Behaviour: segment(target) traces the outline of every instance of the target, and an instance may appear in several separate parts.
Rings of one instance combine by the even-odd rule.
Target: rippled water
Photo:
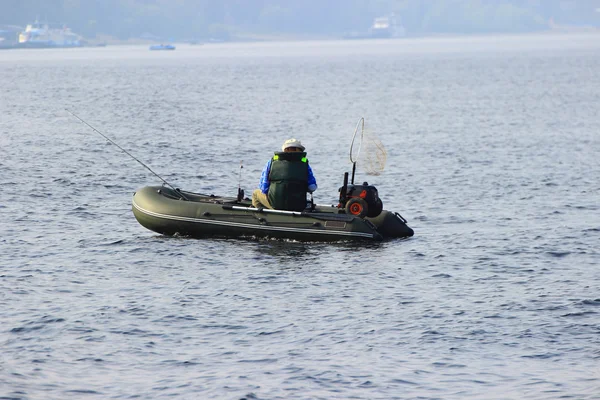
[[[149,52],[146,47],[110,47],[97,49],[0,51],[0,180],[3,189],[0,195],[0,399],[168,398],[197,399],[517,399],[600,398],[600,182],[600,35],[539,36],[179,46],[175,52]],[[389,158],[383,175],[372,177],[359,170],[357,177],[377,186],[386,208],[400,212],[415,230],[413,239],[363,245],[240,240],[200,240],[159,236],[139,226],[130,210],[133,191],[160,180],[68,113],[69,109],[138,157],[168,181],[188,190],[235,196],[239,181],[248,194],[257,184],[261,168],[271,152],[292,135],[304,141],[320,188],[314,195],[318,204],[334,203],[344,172],[351,168],[347,157],[352,130],[361,115],[386,146]]]

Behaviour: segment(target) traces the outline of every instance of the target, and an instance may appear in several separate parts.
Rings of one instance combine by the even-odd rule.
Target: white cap
[[[303,152],[305,149],[305,148],[301,143],[300,141],[294,138],[292,138],[285,141],[282,146],[282,151],[285,151],[286,148],[294,147],[301,148]]]

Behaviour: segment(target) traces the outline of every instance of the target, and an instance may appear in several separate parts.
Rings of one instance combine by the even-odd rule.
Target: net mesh
[[[361,140],[360,147],[360,151],[358,155],[357,164],[366,173],[369,175],[379,175],[384,171],[387,159],[387,152],[383,144],[372,130],[366,127],[362,131],[362,136],[356,139]],[[361,132],[361,128],[359,128],[358,136]]]

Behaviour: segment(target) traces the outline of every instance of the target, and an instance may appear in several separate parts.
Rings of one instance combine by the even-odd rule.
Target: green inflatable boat
[[[138,222],[147,229],[165,235],[178,235],[194,237],[210,237],[237,238],[241,237],[286,239],[302,241],[333,241],[356,240],[379,241],[389,239],[412,237],[414,233],[400,214],[384,210],[376,188],[366,183],[354,184],[357,160],[364,140],[365,131],[364,118],[360,119],[353,134],[350,149],[350,160],[352,164],[352,181],[348,184],[348,173],[344,173],[344,184],[339,190],[339,204],[329,206],[318,206],[311,201],[303,211],[295,211],[255,208],[239,187],[237,197],[222,197],[183,191],[171,185],[149,167],[115,142],[71,111],[65,110],[148,170],[163,182],[163,186],[146,186],[134,193],[132,204],[133,213]],[[375,147],[378,162],[385,160],[386,152],[379,141]],[[358,150],[354,153],[355,141],[359,132]],[[297,208],[303,208],[300,200]],[[384,163],[379,163],[382,171]]]
[[[132,205],[134,215],[141,225],[157,233],[168,235],[179,235],[195,237],[220,237],[229,238],[242,237],[287,239],[301,241],[332,241],[355,240],[380,241],[387,239],[405,238],[413,236],[414,232],[399,213],[385,210],[376,188],[366,182],[359,184],[354,183],[357,161],[364,138],[364,118],[360,118],[354,132],[350,148],[350,159],[352,166],[352,182],[348,183],[349,172],[344,173],[344,181],[339,190],[339,204],[329,206],[315,205],[311,199],[303,211],[294,211],[257,208],[253,207],[250,200],[244,197],[244,191],[239,187],[237,197],[221,197],[189,192],[175,188],[143,164],[147,168],[163,181],[163,186],[151,186],[142,188],[134,194]],[[360,129],[358,149],[354,154],[355,142]],[[302,209],[302,202],[291,209]],[[384,149],[380,143],[378,149]],[[380,156],[385,157],[385,150]]]
[[[400,214],[384,210],[380,200],[371,208],[373,217],[369,217],[365,210],[368,206],[363,185],[346,185],[340,189],[345,207],[311,205],[301,212],[295,211],[273,210],[252,207],[250,200],[240,195],[236,197],[223,197],[194,193],[165,186],[147,186],[137,191],[133,196],[132,207],[135,217],[140,224],[151,231],[166,235],[178,235],[194,237],[207,237],[238,238],[242,237],[287,239],[301,241],[332,241],[355,240],[380,241],[386,239],[413,237],[414,231],[406,225],[406,221]]]

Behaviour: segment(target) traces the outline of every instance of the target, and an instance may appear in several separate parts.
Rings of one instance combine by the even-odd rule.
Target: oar
[[[344,214],[313,213],[311,212],[303,212],[280,210],[270,209],[264,208],[246,207],[236,206],[225,204],[221,208],[228,210],[233,210],[251,212],[256,212],[273,214],[280,215],[288,215],[298,217],[308,217],[323,220],[338,221],[349,222],[353,221],[355,217],[350,215]]]

